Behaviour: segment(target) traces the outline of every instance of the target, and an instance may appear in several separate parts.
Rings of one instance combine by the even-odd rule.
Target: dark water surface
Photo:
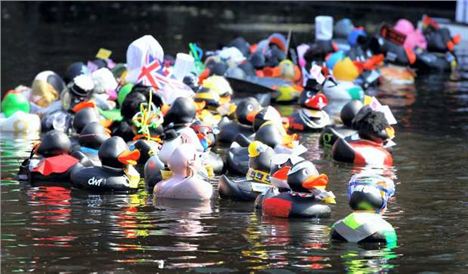
[[[344,272],[461,273],[468,268],[467,220],[468,200],[468,79],[466,69],[462,81],[449,81],[446,75],[419,76],[415,90],[402,92],[377,90],[372,92],[384,103],[390,105],[399,123],[396,127],[395,167],[392,171],[397,179],[396,198],[390,205],[385,217],[396,228],[399,239],[398,246],[393,248],[360,246],[353,244],[332,244],[329,240],[329,225],[350,213],[346,200],[346,185],[353,171],[352,166],[333,162],[318,146],[318,134],[302,135],[302,141],[309,148],[307,158],[313,160],[320,171],[330,176],[329,188],[338,197],[331,218],[319,221],[309,220],[292,220],[262,217],[253,210],[253,203],[240,203],[218,200],[212,203],[192,203],[177,201],[156,201],[144,191],[130,195],[94,195],[64,186],[34,187],[14,180],[20,161],[29,155],[32,141],[23,141],[17,136],[1,136],[1,260],[2,272],[89,272],[98,271],[155,272],[168,270],[208,272],[289,270],[293,272],[314,271],[340,273]],[[293,18],[287,14],[272,17],[258,15],[259,23],[255,32],[242,22],[253,22],[254,14],[227,9],[213,10],[189,7],[163,7],[157,5],[138,21],[141,11],[135,7],[126,9],[115,7],[126,16],[111,15],[104,25],[90,10],[90,20],[66,21],[63,17],[72,16],[74,10],[60,18],[55,15],[37,18],[26,16],[32,14],[17,6],[2,4],[2,90],[23,83],[29,85],[35,74],[44,69],[53,69],[60,73],[69,62],[92,57],[100,46],[114,50],[118,60],[122,60],[128,43],[146,33],[153,33],[168,51],[184,50],[188,41],[201,41],[210,49],[240,33],[254,42],[275,30],[274,21],[291,23],[301,37],[308,37],[314,14],[307,18]],[[292,107],[280,106],[282,113],[287,114]]]

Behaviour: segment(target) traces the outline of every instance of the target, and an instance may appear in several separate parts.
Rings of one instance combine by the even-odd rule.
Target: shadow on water
[[[176,201],[154,200],[151,195],[143,191],[129,195],[98,195],[60,186],[34,186],[16,181],[15,176],[20,162],[28,156],[34,140],[26,141],[18,136],[2,136],[0,143],[2,210],[2,267],[5,272],[36,271],[41,272],[108,271],[156,272],[161,269],[203,272],[236,272],[288,270],[292,272],[310,271],[376,273],[395,272],[410,273],[423,271],[457,273],[466,270],[466,198],[468,194],[467,151],[468,119],[468,79],[465,67],[460,82],[449,81],[447,75],[420,75],[415,86],[403,90],[377,89],[370,92],[392,108],[399,123],[396,127],[395,168],[379,171],[393,176],[397,184],[396,195],[384,217],[396,228],[400,240],[397,247],[371,246],[333,243],[329,241],[329,227],[334,221],[347,215],[350,211],[346,203],[346,184],[356,168],[330,160],[329,153],[318,146],[318,134],[304,134],[300,140],[309,148],[306,157],[314,162],[319,170],[330,176],[329,189],[335,193],[337,202],[332,208],[332,218],[322,220],[291,220],[261,217],[252,204],[218,200],[211,203],[191,203]],[[214,4],[111,3],[104,5],[93,3],[2,3],[2,91],[20,84],[29,84],[36,73],[47,68],[61,73],[73,61],[92,58],[99,47],[111,48],[116,60],[123,60],[128,43],[143,34],[154,33],[167,52],[173,53],[185,49],[188,42],[198,41],[206,48],[213,48],[240,33],[251,41],[257,41],[272,32],[277,26],[285,24],[297,31],[299,40],[306,41],[311,37],[310,23],[316,14],[336,12],[338,17],[351,13],[358,21],[375,23],[381,14],[384,20],[394,20],[400,15],[391,4],[377,4],[384,9],[394,12],[371,14],[367,11],[378,8],[372,4],[284,3],[263,5],[260,10],[255,4],[238,3],[221,6]],[[418,18],[425,9],[408,8],[408,16]],[[295,108],[288,106],[277,106],[284,116],[290,114]],[[246,23],[258,23],[253,30]]]

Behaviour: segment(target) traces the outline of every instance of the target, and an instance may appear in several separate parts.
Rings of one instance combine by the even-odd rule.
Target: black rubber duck
[[[323,130],[320,136],[319,143],[322,147],[331,148],[336,141],[340,137],[347,137],[358,132],[352,128],[352,121],[356,115],[363,106],[362,102],[358,100],[353,100],[344,105],[340,113],[340,117],[343,125],[338,126],[336,125],[326,126]]]
[[[315,131],[320,130],[330,123],[330,119],[327,113],[323,109],[328,103],[327,97],[316,89],[314,90],[304,90],[301,94],[299,98],[299,104],[301,108],[293,113],[289,118],[289,129],[296,131]]]
[[[220,132],[217,141],[222,143],[226,143],[231,144],[238,134],[242,134],[248,137],[254,133],[252,125],[256,114],[261,110],[261,106],[257,100],[253,97],[249,97],[241,100],[238,104],[235,112],[236,116],[236,120],[224,124],[220,126]]]
[[[322,218],[330,216],[331,210],[329,206],[325,204],[322,200],[326,200],[334,204],[334,194],[324,191],[325,187],[328,182],[328,177],[324,174],[319,174],[314,165],[309,161],[304,160],[291,167],[287,175],[287,182],[291,191],[284,191],[278,192],[273,189],[269,189],[264,195],[262,203],[262,210],[264,215],[279,217]]]
[[[235,180],[231,180],[223,174],[220,178],[218,187],[219,193],[222,198],[226,198],[234,200],[254,201],[260,193],[270,188],[269,173],[270,175],[270,166],[271,160],[275,153],[272,148],[257,141],[253,141],[248,145],[249,167],[245,179]]]
[[[353,163],[361,165],[369,164],[376,165],[393,165],[393,158],[390,152],[384,146],[385,143],[394,137],[394,130],[389,124],[382,112],[374,111],[368,106],[363,106],[355,116],[352,122],[352,127],[359,133],[347,137],[338,139],[333,146],[332,151],[333,159],[344,162]]]
[[[70,155],[71,151],[71,143],[69,137],[62,132],[53,130],[46,133],[39,144],[34,147],[29,158],[27,159],[21,164],[18,176],[19,180],[27,180],[33,184],[40,183],[60,183],[68,181],[69,179],[71,169],[80,161],[78,159]]]
[[[137,189],[140,177],[138,172],[133,168],[140,156],[140,152],[137,150],[130,151],[127,145],[121,137],[115,136],[106,140],[101,146],[98,155],[103,167],[87,167],[74,169],[71,174],[71,182],[74,187],[98,192],[109,191],[133,191]]]

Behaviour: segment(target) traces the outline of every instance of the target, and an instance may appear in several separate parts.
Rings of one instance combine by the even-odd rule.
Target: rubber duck
[[[298,155],[294,154],[282,154],[277,154],[271,159],[270,172],[270,180],[272,187],[266,191],[258,195],[255,201],[255,209],[262,209],[264,199],[272,197],[277,195],[282,192],[287,192],[291,190],[287,182],[289,172],[293,166],[297,163],[304,161],[304,158]]]
[[[427,41],[427,50],[430,52],[438,52],[443,53],[450,52],[454,52],[455,46],[460,43],[461,37],[459,34],[452,36],[448,28],[442,28],[437,21],[430,17],[424,14],[422,21],[422,30],[425,37]]]
[[[219,98],[219,105],[223,105],[230,102],[233,94],[233,90],[229,83],[225,78],[221,76],[213,75],[204,80],[203,81],[201,85],[203,87],[212,90],[218,94]]]
[[[227,177],[228,176],[222,175],[219,180],[218,189],[221,198],[226,198],[234,200],[249,201],[254,201],[259,193],[266,191],[270,186],[269,177],[271,160],[274,154],[273,149],[268,146],[257,141],[253,141],[248,145],[249,167],[245,179],[236,180],[232,180]]]
[[[70,175],[72,186],[94,192],[119,191],[127,192],[137,190],[140,176],[133,166],[136,165],[141,153],[137,150],[130,151],[128,146],[122,138],[118,136],[113,136],[104,142],[99,149],[98,155],[101,162],[102,166],[98,167],[97,166],[89,167],[75,168]]]
[[[334,125],[326,126],[322,131],[320,136],[319,143],[322,147],[328,148],[332,148],[333,145],[339,137],[347,137],[351,135],[356,134],[356,130],[352,129],[352,121],[356,115],[363,106],[362,102],[358,100],[352,100],[344,105],[340,112],[340,118],[343,125]]]
[[[55,101],[58,100],[61,94],[65,87],[65,84],[63,80],[59,75],[52,71],[43,71],[36,75],[32,83],[30,101],[40,107],[45,108]]]
[[[334,203],[334,194],[324,190],[328,182],[328,177],[324,174],[319,174],[314,165],[309,161],[304,160],[291,167],[287,174],[287,183],[290,189],[289,191],[284,191],[271,197],[266,196],[263,200],[262,210],[264,215],[280,217],[322,218],[329,217],[331,213],[331,208],[324,203]]]
[[[392,27],[388,25],[384,25],[380,30],[380,41],[375,50],[381,51],[385,56],[385,62],[390,65],[385,66],[380,69],[381,73],[380,81],[385,84],[396,85],[410,85],[414,83],[415,75],[414,71],[408,67],[415,64],[417,58],[413,49],[403,46],[406,36],[400,32],[397,31]]]
[[[352,121],[353,127],[357,130],[358,134],[338,139],[333,146],[332,151],[333,159],[343,162],[353,163],[361,165],[393,165],[393,158],[388,149],[384,147],[384,143],[390,141],[394,136],[394,129],[390,126],[383,112],[372,110],[369,105],[361,108]]]
[[[288,117],[289,121],[289,129],[297,131],[311,131],[320,130],[331,122],[328,115],[323,109],[328,103],[328,98],[322,93],[315,90],[306,90],[301,93],[299,100],[300,109],[294,112],[292,116]]]
[[[385,212],[388,200],[394,193],[394,184],[392,180],[378,175],[354,175],[351,179],[348,185],[348,194],[349,204],[353,211],[350,215],[334,223],[331,228],[331,238],[336,241],[359,243],[384,243],[388,245],[395,246],[397,242],[397,235],[392,225],[382,218],[381,214]]]
[[[168,179],[157,183],[154,188],[153,195],[157,198],[181,199],[192,200],[210,200],[213,196],[213,187],[210,183],[205,181],[198,175],[198,171],[201,167],[201,164],[198,153],[194,147],[189,144],[182,144],[175,149],[168,161],[168,165],[172,172],[172,176]]]
[[[23,94],[18,92],[14,90],[9,90],[1,102],[1,108],[2,112],[0,115],[0,130],[3,132],[10,132],[16,134],[30,135],[35,134],[39,134],[41,129],[41,123],[40,119],[38,115],[30,113],[30,105],[27,99]]]
[[[261,109],[259,102],[253,97],[249,97],[241,100],[238,104],[235,112],[236,116],[236,120],[224,124],[220,126],[220,132],[217,137],[217,141],[223,143],[232,143],[234,139],[238,134],[242,134],[246,136],[251,136],[254,132],[252,126],[255,116]]]
[[[364,96],[364,92],[362,88],[358,85],[357,85],[350,81],[336,81],[332,76],[326,78],[322,85],[322,90],[330,102],[337,101],[361,100],[362,100]],[[349,64],[351,64],[346,61],[342,61]],[[336,64],[335,67],[336,69]]]
[[[62,132],[53,130],[46,133],[42,138],[39,144],[36,144],[32,150],[30,157],[21,164],[18,176],[18,180],[26,180],[33,184],[41,183],[68,182],[70,177],[70,173],[72,169],[79,161],[78,159],[70,155],[71,151],[71,143],[69,137]]]

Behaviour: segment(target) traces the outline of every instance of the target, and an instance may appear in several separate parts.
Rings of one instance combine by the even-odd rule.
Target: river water
[[[372,91],[383,103],[390,105],[398,121],[393,173],[397,182],[396,197],[390,204],[385,217],[396,229],[399,239],[397,247],[360,246],[353,244],[336,244],[329,241],[329,225],[350,213],[346,200],[346,185],[353,170],[352,166],[333,162],[318,145],[318,134],[303,135],[301,141],[308,147],[307,158],[313,160],[319,170],[330,176],[329,188],[337,197],[337,204],[332,207],[332,218],[318,221],[265,218],[254,211],[253,204],[218,200],[211,203],[192,203],[176,201],[156,201],[144,191],[129,195],[94,195],[62,185],[52,186],[34,186],[14,180],[20,161],[29,155],[31,141],[3,134],[0,142],[1,162],[1,265],[3,272],[102,272],[107,271],[140,272],[184,271],[207,272],[288,271],[292,272],[315,271],[338,273],[346,272],[459,273],[468,269],[467,243],[468,177],[468,69],[466,65],[459,81],[450,81],[447,75],[419,76],[414,89],[399,92],[378,90]],[[216,10],[188,7],[163,7],[156,5],[147,15],[135,14],[138,5],[128,9],[114,8],[126,14],[100,24],[99,18],[91,10],[89,20],[74,21],[63,19],[81,11],[82,6],[60,8],[70,12],[59,16],[51,15],[34,18],[34,12],[17,5],[2,5],[2,91],[21,83],[29,85],[36,73],[49,68],[61,72],[68,63],[91,57],[100,46],[112,49],[116,60],[122,60],[128,43],[145,33],[153,33],[168,51],[184,50],[188,41],[200,41],[210,49],[240,33],[255,42],[276,29],[271,20],[283,22],[298,32],[298,39],[310,37],[310,19],[287,20],[289,15],[279,15],[274,19],[258,16],[263,24],[254,31],[245,25],[250,14],[241,16],[234,11],[222,11],[219,16]],[[278,106],[283,114],[290,112],[292,107]]]

